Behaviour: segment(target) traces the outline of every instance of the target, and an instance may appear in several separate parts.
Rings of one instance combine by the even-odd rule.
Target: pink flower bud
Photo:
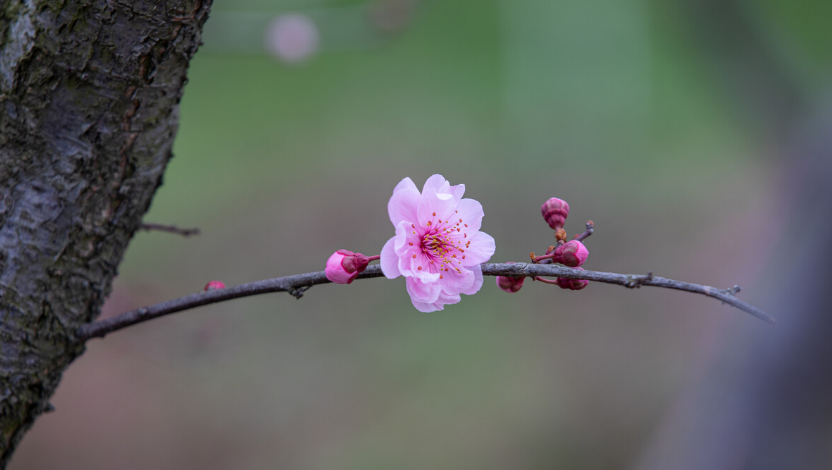
[[[515,277],[497,276],[496,281],[497,286],[502,290],[509,293],[515,293],[519,291],[522,287],[525,279],[525,277]]]
[[[348,250],[341,249],[332,254],[327,261],[325,271],[327,279],[334,283],[343,284],[350,284],[358,275],[366,269],[370,260],[367,256],[359,253],[354,253]]]
[[[541,208],[542,216],[553,230],[557,230],[563,227],[564,224],[569,212],[569,206],[567,202],[558,198],[553,197],[546,201]]]
[[[562,264],[569,267],[577,267],[583,265],[588,256],[588,250],[583,243],[577,240],[572,240],[562,245],[561,245],[555,250],[552,258],[554,262]]]
[[[576,290],[580,290],[586,287],[589,281],[585,280],[571,279],[558,277],[556,280],[557,285],[563,289]],[[573,269],[575,269],[583,271],[583,268],[578,267]]]
[[[224,283],[222,281],[218,281],[214,280],[216,281],[211,281],[206,284],[204,288],[204,291],[214,290],[219,289],[223,289],[226,287]]]

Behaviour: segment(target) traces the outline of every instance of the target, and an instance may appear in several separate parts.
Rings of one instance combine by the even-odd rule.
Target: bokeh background
[[[322,269],[328,255],[340,247],[375,255],[393,233],[385,206],[395,184],[408,175],[420,186],[434,172],[460,184],[486,208],[483,229],[497,240],[496,262],[524,261],[531,250],[540,253],[554,240],[538,209],[552,195],[570,202],[569,236],[592,218],[597,232],[588,240],[590,269],[658,275],[723,287],[742,284],[741,297],[779,318],[774,327],[707,298],[650,288],[635,290],[593,284],[578,293],[528,281],[519,294],[505,295],[488,277],[481,292],[432,315],[412,308],[402,280],[371,280],[312,288],[301,300],[278,294],[228,302],[149,322],[89,343],[87,353],[69,368],[53,401],[56,411],[40,418],[19,448],[11,469],[273,469],[489,469],[832,468],[832,360],[829,297],[831,148],[832,2],[771,0],[582,0],[378,0],[216,0],[201,49],[190,68],[174,157],[146,221],[203,229],[198,238],[141,232],[133,240],[104,311],[106,316],[200,290],[209,279],[232,284]]]

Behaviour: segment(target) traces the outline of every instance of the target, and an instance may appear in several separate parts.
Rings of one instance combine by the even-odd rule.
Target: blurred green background
[[[375,255],[393,233],[385,207],[395,184],[408,175],[420,186],[430,174],[440,173],[485,206],[483,229],[498,241],[494,262],[524,261],[531,250],[541,254],[554,239],[538,210],[552,195],[568,200],[572,209],[566,228],[570,235],[595,221],[587,269],[655,274],[722,287],[743,284],[742,298],[766,308],[760,275],[781,232],[770,224],[783,175],[781,106],[754,105],[769,76],[748,75],[756,62],[725,60],[709,40],[723,38],[690,12],[691,1],[532,0],[360,1],[216,0],[201,49],[190,67],[173,159],[145,221],[202,228],[201,236],[185,239],[161,233],[137,233],[104,311],[109,315],[200,290],[209,279],[232,284],[322,269],[329,254],[341,247]],[[53,401],[57,411],[40,418],[21,446],[10,468],[394,469],[633,468],[655,436],[670,403],[714,357],[724,361],[720,347],[771,327],[738,311],[690,294],[597,285],[576,293],[529,281],[518,295],[504,294],[487,278],[481,292],[432,315],[412,308],[402,279],[314,287],[299,302],[287,295],[270,295],[216,305],[143,324],[89,343],[88,352],[69,369]],[[832,2],[734,1],[768,55],[799,98],[789,123],[799,123],[829,91]],[[296,63],[268,54],[263,38],[272,19],[290,13],[305,15],[319,34],[316,53]]]

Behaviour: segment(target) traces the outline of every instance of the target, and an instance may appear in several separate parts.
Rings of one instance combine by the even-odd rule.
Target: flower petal
[[[428,179],[423,187],[422,194],[426,194],[430,190],[435,190],[440,196],[440,198],[445,199],[444,195],[451,195],[455,201],[459,201],[463,196],[465,189],[465,185],[463,184],[452,186],[450,184],[442,175],[437,174],[432,176]]]
[[[441,175],[437,174],[434,174],[426,180],[422,190],[422,194],[426,193],[430,190],[438,191],[443,185],[447,184],[449,185],[448,181]]]
[[[396,258],[398,272],[405,276],[412,276],[410,258],[415,252],[412,246],[408,244],[408,236],[413,237],[412,231],[414,231],[406,221],[401,221],[396,228],[396,234],[394,244],[394,250]]]
[[[460,302],[461,298],[459,294],[451,294],[441,293],[434,305],[438,310],[444,310],[444,305],[451,304],[455,304]]]
[[[399,182],[393,190],[393,195],[401,191],[408,191],[415,190],[416,192],[420,192],[410,177],[406,177]]]
[[[388,212],[390,219],[394,226],[403,221],[408,221],[412,222],[417,220],[416,212],[421,196],[413,181],[409,178],[404,178],[395,188],[393,194],[388,203]]]
[[[410,262],[409,267],[410,275],[424,282],[434,282],[439,280],[439,272],[435,273],[431,271],[428,257],[423,254],[420,249],[416,248],[409,252],[407,258]],[[417,255],[414,258],[413,254]]]
[[[414,307],[421,312],[428,313],[440,310],[444,309],[441,304],[438,306],[433,303],[421,302],[416,300],[411,297],[411,301]]]
[[[436,283],[427,283],[413,277],[408,277],[406,280],[406,285],[407,291],[413,300],[421,302],[430,303],[436,302],[440,295],[441,291],[441,287]]]
[[[470,268],[474,275],[474,281],[469,289],[461,292],[467,295],[473,295],[477,293],[481,288],[484,281],[482,272],[481,265],[477,265]]]
[[[464,250],[466,258],[462,262],[464,266],[473,266],[488,262],[495,251],[495,241],[491,236],[483,232],[477,232],[467,238],[470,240],[470,246]]]
[[[470,290],[475,280],[475,274],[471,270],[462,268],[459,273],[452,269],[442,273],[443,277],[444,278],[437,281],[442,287],[442,293],[449,294],[466,293],[466,291]]]
[[[454,217],[457,219],[463,219],[463,223],[467,225],[466,230],[472,232],[480,230],[484,213],[481,203],[473,199],[466,198],[459,201],[456,208],[457,212]]]
[[[417,252],[420,241],[419,229],[413,226],[413,224],[407,221],[401,221],[396,227],[396,242],[394,246],[396,252],[399,256],[403,256],[406,254],[411,255]]]
[[[450,187],[450,191],[456,201],[460,201],[462,198],[464,194],[465,190],[465,186],[464,184],[460,184],[458,185],[452,186]]]
[[[381,252],[380,264],[383,274],[389,279],[393,279],[402,275],[398,268],[398,256],[395,252],[394,245],[397,237],[393,236],[385,244]]]
[[[413,305],[419,310],[426,313],[443,310],[445,305],[458,303],[461,299],[459,294],[446,294],[442,293],[436,301],[432,303],[428,303],[415,300],[411,298]]]
[[[438,220],[447,221],[454,213],[456,202],[451,194],[446,194],[444,198],[433,190],[429,189],[422,197],[417,209],[417,225],[429,229],[436,226]],[[432,223],[429,226],[428,222]]]

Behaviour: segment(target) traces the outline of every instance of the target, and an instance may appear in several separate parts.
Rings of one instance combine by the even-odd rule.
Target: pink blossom
[[[332,254],[327,261],[325,271],[326,277],[334,283],[343,284],[350,284],[359,274],[365,270],[370,260],[368,257],[360,253],[353,253],[352,251],[341,249]]]
[[[582,242],[577,240],[572,240],[557,247],[553,254],[553,261],[569,267],[577,267],[583,265],[588,256],[588,250]]]
[[[422,312],[442,310],[445,304],[455,304],[461,300],[460,294],[472,295],[479,291],[483,283],[481,264],[488,261],[495,252],[494,238],[480,230],[483,213],[482,205],[475,200],[462,198],[465,189],[464,185],[451,186],[441,175],[433,175],[426,182],[421,193],[410,178],[403,179],[395,188],[388,204],[388,212],[397,234],[388,240],[381,252],[381,268],[386,277],[391,279],[405,275],[407,290],[415,307]]]

